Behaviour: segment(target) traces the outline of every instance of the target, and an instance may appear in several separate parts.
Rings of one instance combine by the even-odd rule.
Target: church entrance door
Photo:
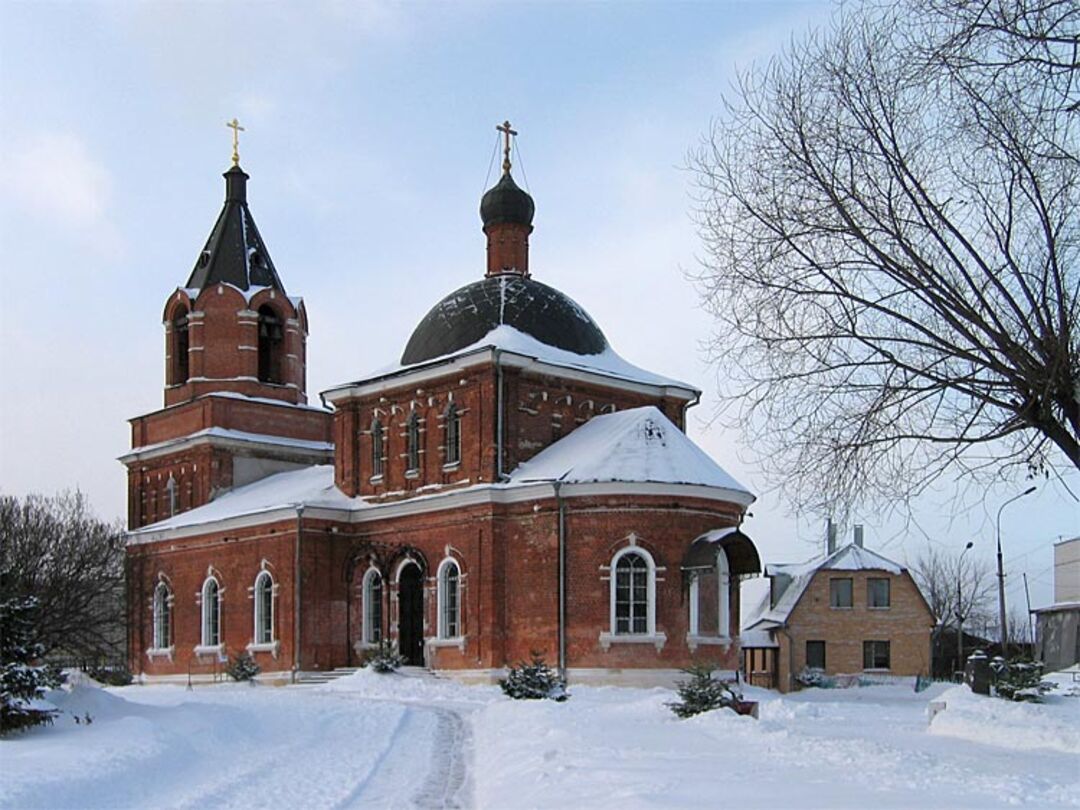
[[[420,567],[414,564],[409,564],[402,569],[399,579],[399,650],[408,665],[420,666],[424,665],[423,648],[423,582]]]

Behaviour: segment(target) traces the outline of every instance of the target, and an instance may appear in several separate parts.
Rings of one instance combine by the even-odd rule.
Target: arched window
[[[258,309],[258,379],[263,382],[273,383],[277,384],[282,382],[281,358],[282,350],[283,332],[282,323],[275,310],[268,305],[264,305]]]
[[[220,599],[220,587],[217,580],[212,576],[205,581],[202,591],[202,602],[201,645],[205,647],[214,647],[221,645],[221,629],[220,616],[221,612]]]
[[[378,477],[383,475],[384,442],[383,435],[383,426],[378,418],[373,420],[371,427],[372,453],[371,463],[372,471],[372,477]]]
[[[418,471],[420,466],[420,436],[419,419],[416,413],[411,413],[407,422],[406,435],[407,448],[406,449],[407,465],[406,472],[412,472]]]
[[[382,639],[383,611],[383,580],[380,572],[372,567],[365,575],[363,582],[363,643],[374,645],[380,643]]]
[[[620,551],[615,557],[612,564],[611,612],[612,632],[617,635],[653,635],[655,631],[655,568],[651,556],[641,548],[631,547]]]
[[[271,644],[274,640],[274,615],[273,594],[274,584],[270,572],[265,570],[260,572],[255,581],[254,592],[254,640],[256,644]]]
[[[460,636],[460,573],[457,563],[451,559],[446,559],[440,566],[438,574],[438,637],[443,639],[454,638]]]
[[[172,359],[172,375],[171,383],[177,385],[185,383],[189,377],[189,326],[188,311],[186,307],[182,306],[175,311],[172,322],[172,345],[171,349]]]
[[[460,463],[461,457],[460,414],[455,404],[451,403],[446,410],[445,419],[445,455],[444,462],[447,466]]]
[[[713,567],[694,571],[690,582],[689,595],[689,635],[705,638],[729,639],[731,635],[730,618],[730,571],[727,556],[723,549],[718,549]]]
[[[171,620],[172,596],[165,582],[159,582],[155,589],[153,601],[153,649],[165,650],[170,646],[171,636]]]

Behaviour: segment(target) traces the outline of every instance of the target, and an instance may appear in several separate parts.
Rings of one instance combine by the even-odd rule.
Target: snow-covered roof
[[[428,367],[471,354],[493,349],[534,359],[555,366],[648,385],[678,388],[697,393],[696,388],[690,384],[647,371],[628,362],[609,347],[598,353],[589,355],[579,354],[548,345],[511,326],[503,324],[494,328],[478,341],[452,353],[411,365],[396,363],[373,371],[354,383],[346,383],[330,389],[344,388]]]
[[[123,460],[135,457],[141,457],[181,445],[199,441],[217,440],[278,446],[306,452],[319,453],[328,453],[334,450],[333,443],[319,441],[298,439],[270,434],[262,434],[217,427],[211,427],[183,436],[135,448],[119,458]]]
[[[684,485],[708,488],[715,497],[748,506],[755,497],[699,448],[655,407],[650,406],[595,417],[521,466],[503,483],[485,483],[426,493],[403,502],[350,498],[335,487],[333,465],[321,465],[279,473],[222,494],[207,504],[139,529],[134,534],[146,535],[174,529],[193,527],[301,506],[353,512],[403,503],[417,503],[449,494],[464,495],[482,490],[510,494],[514,491],[545,482]],[[231,435],[234,431],[219,431]]]
[[[207,398],[222,398],[233,399],[258,403],[326,413],[332,413],[332,410],[326,407],[304,403],[295,403],[284,400],[252,396],[238,392],[230,391],[216,391],[199,396],[198,399]]]
[[[360,502],[343,494],[334,484],[334,465],[317,465],[310,467],[278,473],[225,493],[205,505],[142,528],[140,532],[157,531],[210,523],[220,520],[299,506],[333,508],[348,510],[357,508]]]
[[[784,625],[816,573],[823,570],[853,571],[858,570],[881,570],[898,576],[904,569],[899,564],[865,548],[852,543],[837,550],[830,555],[820,556],[800,564],[772,564],[766,566],[766,575],[770,577],[785,576],[792,578],[775,605],[770,607],[772,593],[766,593],[760,603],[747,617],[744,623],[745,628],[766,630]]]
[[[730,490],[741,495],[740,500],[748,504],[753,498],[749,491],[692,441],[655,406],[646,406],[595,417],[518,467],[510,476],[510,482],[550,481],[583,482],[627,481],[699,485]]]

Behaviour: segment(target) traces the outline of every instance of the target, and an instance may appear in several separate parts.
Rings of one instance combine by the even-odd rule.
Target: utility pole
[[[960,555],[958,560],[957,575],[957,602],[956,607],[957,629],[957,671],[962,672],[964,667],[963,648],[963,633],[962,628],[964,619],[961,587],[963,571],[962,566],[964,554],[972,548],[973,542],[969,541]]]
[[[1002,657],[1006,657],[1007,629],[1003,561],[1001,541],[1001,514],[1006,506],[1036,491],[1036,486],[1031,486],[1023,492],[1011,498],[1002,504],[997,513],[996,525],[998,582],[999,602],[1000,643]]]

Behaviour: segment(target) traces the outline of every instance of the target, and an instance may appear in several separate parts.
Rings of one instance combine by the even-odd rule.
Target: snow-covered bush
[[[398,651],[395,645],[388,640],[381,640],[377,647],[367,652],[361,665],[365,667],[370,667],[373,671],[384,674],[393,672],[405,664],[405,659]]]
[[[680,698],[679,702],[667,704],[678,717],[685,718],[716,709],[725,707],[735,709],[744,700],[742,695],[733,682],[713,677],[714,667],[707,665],[696,665],[682,671],[691,676],[689,680],[677,682],[677,691]]]
[[[89,667],[84,670],[87,675],[95,681],[108,686],[127,686],[133,682],[133,677],[126,665],[117,664],[115,665],[101,665]]]
[[[60,686],[63,678],[58,672],[39,663],[44,650],[43,645],[36,640],[34,631],[38,600],[33,597],[20,597],[0,600],[0,734],[37,725],[52,723],[56,710],[41,701],[42,696],[47,690]]]
[[[827,675],[823,669],[812,667],[805,667],[795,676],[795,680],[801,687],[835,688],[836,684],[835,679]]]
[[[249,653],[245,651],[234,656],[226,670],[227,674],[235,681],[240,682],[244,681],[253,683],[256,676],[260,673],[261,669]]]
[[[1043,672],[1043,663],[1025,658],[1017,658],[1007,662],[1000,658],[995,658],[991,664],[991,669],[994,674],[994,694],[1004,699],[1014,701],[1042,702],[1042,696],[1056,686],[1054,683],[1042,680]]]
[[[549,699],[561,702],[566,700],[569,696],[564,682],[554,670],[549,667],[539,653],[533,652],[531,656],[531,663],[521,662],[516,666],[510,668],[507,677],[498,682],[504,694],[513,699]]]

